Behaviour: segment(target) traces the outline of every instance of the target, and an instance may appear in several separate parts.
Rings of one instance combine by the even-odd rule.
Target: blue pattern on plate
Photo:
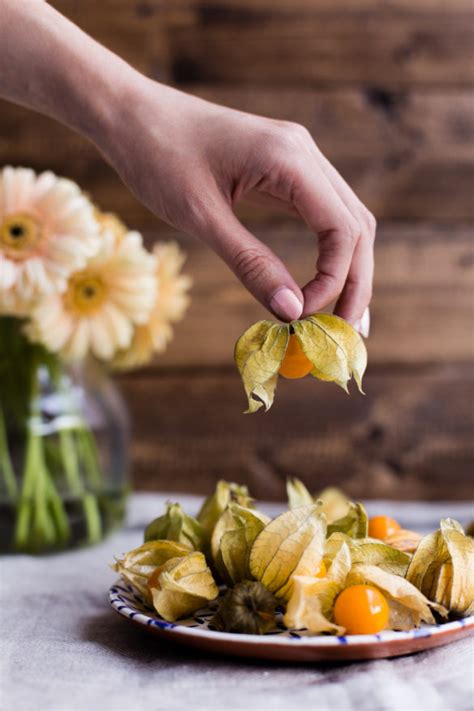
[[[380,643],[396,639],[411,639],[429,637],[448,629],[461,629],[467,625],[474,626],[474,617],[466,618],[447,623],[428,626],[404,632],[397,632],[389,630],[370,635],[339,636],[325,635],[312,635],[305,629],[291,630],[287,629],[282,622],[283,615],[282,610],[277,613],[276,628],[263,636],[251,635],[239,635],[257,644],[265,641],[266,637],[291,643],[311,643],[330,646],[358,644],[367,644]],[[227,634],[214,631],[210,623],[216,608],[216,604],[212,603],[206,608],[199,609],[192,617],[174,623],[165,621],[159,618],[133,586],[116,583],[109,589],[109,601],[112,607],[122,615],[146,626],[155,626],[164,630],[173,630],[180,633],[220,635]]]

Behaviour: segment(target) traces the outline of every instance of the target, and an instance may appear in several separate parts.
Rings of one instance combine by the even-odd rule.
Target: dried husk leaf
[[[249,508],[253,502],[246,486],[242,486],[235,483],[219,480],[216,486],[215,492],[205,500],[197,516],[198,521],[202,527],[207,541],[211,540],[213,530],[217,522],[232,501],[242,506]]]
[[[474,543],[473,539],[465,535],[461,525],[452,519],[443,519],[440,524],[440,529],[434,533],[423,537],[414,554],[407,573],[407,579],[431,600],[443,605],[458,615],[470,614],[474,606]]]
[[[327,487],[320,492],[314,499],[322,502],[321,510],[325,515],[329,526],[334,523],[334,522],[344,518],[348,513],[351,507],[352,503],[344,493],[339,489],[335,487]]]
[[[213,627],[219,631],[248,634],[264,634],[275,628],[276,624],[275,616],[278,603],[274,596],[259,582],[245,580],[236,584],[233,588],[228,590],[220,602],[218,609],[211,621]]]
[[[184,513],[179,503],[167,503],[167,508],[166,513],[152,521],[145,530],[145,542],[152,540],[161,540],[165,539],[179,542],[195,550],[201,550],[204,544],[205,538],[204,530],[199,522],[194,518]]]
[[[413,531],[405,529],[399,529],[385,539],[384,542],[392,547],[407,553],[414,553],[422,538],[422,535]]]
[[[250,551],[256,537],[270,521],[269,517],[254,509],[250,509],[234,504],[230,504],[215,526],[211,542],[211,548],[214,564],[221,578],[228,584],[232,585],[250,577],[249,562]]]
[[[188,555],[191,550],[188,546],[173,541],[163,540],[154,540],[146,543],[132,550],[125,554],[123,559],[116,559],[116,563],[111,567],[118,573],[141,593],[146,601],[151,602],[151,594],[148,585],[148,579],[155,569],[163,565],[170,559]]]
[[[286,487],[288,500],[288,505],[290,510],[299,507],[309,505],[315,502],[314,498],[303,483],[297,478],[289,478],[286,483]]]
[[[362,391],[362,380],[367,364],[367,354],[365,346],[361,337],[353,327],[343,319],[332,314],[318,313],[303,320],[294,322],[292,326],[304,353],[314,366],[311,374],[318,379],[335,382],[347,392],[347,382],[353,376],[361,393]]]
[[[360,539],[354,539],[341,532],[337,532],[330,535],[326,541],[325,552],[325,558],[333,559],[339,550],[344,541],[348,547],[350,552],[352,565],[363,564],[376,566],[387,572],[404,577],[407,571],[411,558],[408,554],[396,549],[377,539],[366,538]]]
[[[327,533],[329,537],[333,533],[340,532],[345,534],[352,538],[358,539],[367,537],[368,529],[368,517],[364,506],[360,503],[354,503],[350,502],[348,511],[344,517],[337,520],[328,525],[328,529]]]
[[[259,321],[250,327],[239,339],[236,343],[234,357],[243,382],[248,401],[248,409],[245,413],[254,413],[264,405],[266,411],[272,406],[279,368],[285,355],[289,339],[289,326],[277,324],[270,321]]]
[[[347,578],[346,585],[369,584],[373,585],[382,591],[389,599],[389,603],[396,603],[391,605],[392,612],[388,626],[392,629],[411,629],[419,626],[422,621],[433,625],[435,621],[432,613],[432,609],[437,611],[442,617],[447,615],[445,608],[430,601],[413,585],[407,580],[399,575],[388,572],[375,565],[354,564]]]
[[[315,634],[323,633],[344,634],[344,629],[333,623],[330,618],[335,599],[343,587],[332,580],[323,579],[319,580],[310,576],[293,576],[293,586],[291,594],[283,620],[286,627],[293,629],[306,629]]]
[[[333,536],[326,541],[324,556],[324,561],[328,570],[327,574],[327,578],[343,586],[352,566],[352,561],[350,548],[346,540]]]
[[[367,538],[363,539],[352,540],[350,544],[352,563],[376,566],[382,570],[391,574],[404,577],[408,568],[411,559],[409,554],[392,547],[383,542],[376,539]]]
[[[151,588],[152,599],[154,608],[163,619],[172,622],[184,617],[188,616],[218,596],[218,588],[207,565],[205,557],[201,552],[194,551],[183,557],[173,558],[164,563],[157,579],[157,586]]]
[[[293,575],[314,575],[322,562],[326,532],[326,520],[319,512],[319,507],[316,503],[285,512],[270,522],[256,538],[250,553],[250,571],[254,578],[259,581],[279,599],[288,599],[291,593]]]

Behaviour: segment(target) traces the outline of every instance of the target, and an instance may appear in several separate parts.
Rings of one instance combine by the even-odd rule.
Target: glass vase
[[[128,476],[128,420],[125,406],[115,385],[98,363],[91,361],[67,368],[58,358],[39,346],[31,344],[22,334],[22,322],[12,318],[0,318],[0,551],[5,552],[23,552],[42,553],[96,543],[123,521],[129,485]]]

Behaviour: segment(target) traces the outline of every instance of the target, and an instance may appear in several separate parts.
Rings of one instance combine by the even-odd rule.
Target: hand
[[[354,324],[362,331],[367,329],[368,307],[372,290],[375,219],[317,147],[306,129],[296,124],[259,117],[218,106],[135,75],[126,95],[126,110],[123,104],[97,143],[127,185],[144,204],[170,224],[205,241],[222,257],[250,292],[277,316],[286,321],[320,310],[337,298],[336,313]],[[278,257],[242,225],[233,213],[232,206],[244,198],[277,205],[299,215],[318,237],[319,249],[315,277],[301,290]]]
[[[336,312],[363,331],[367,323],[372,284],[375,220],[320,151],[303,126],[255,116],[218,106],[148,80],[85,34],[45,2],[34,0],[0,0],[0,43],[3,59],[0,68],[0,95],[52,116],[92,139],[140,200],[167,222],[204,240],[226,261],[252,294],[282,320],[291,320],[325,307],[336,298]],[[263,200],[295,212],[307,223],[320,241],[315,277],[301,291],[281,261],[237,220],[232,210],[234,204],[244,198]]]

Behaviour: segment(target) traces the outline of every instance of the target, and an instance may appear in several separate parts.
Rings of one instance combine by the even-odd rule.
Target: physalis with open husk
[[[152,540],[170,540],[179,542],[195,550],[201,550],[205,541],[205,533],[199,521],[185,513],[179,503],[167,503],[165,514],[153,520],[147,527],[145,531],[145,542]]]
[[[313,496],[301,481],[292,478],[287,484],[289,509],[272,519],[257,509],[246,487],[220,480],[213,494],[206,499],[196,518],[183,511],[179,504],[168,504],[165,513],[154,520],[146,529],[144,544],[128,553],[112,567],[143,596],[162,619],[172,622],[188,617],[197,611],[210,621],[210,629],[243,634],[271,634],[286,627],[292,630],[306,630],[306,634],[358,635],[374,634],[387,630],[411,630],[420,626],[474,613],[474,539],[465,534],[460,524],[451,519],[442,519],[439,530],[426,536],[403,529],[397,521],[384,513],[369,518],[363,506],[332,486]],[[218,605],[208,607],[219,595],[219,585],[222,593]]]
[[[461,525],[455,520],[448,518],[440,521],[440,529],[435,532],[424,537],[419,544],[414,554],[407,572],[407,579],[427,596],[431,600],[443,605],[454,614],[462,616],[474,613],[474,541],[472,537],[466,535]]]
[[[266,320],[255,323],[237,340],[234,357],[243,382],[248,401],[248,413],[254,413],[263,406],[267,412],[273,402],[277,381],[279,374],[287,378],[300,378],[309,374],[320,380],[334,382],[347,391],[347,383],[353,377],[362,393],[362,380],[367,364],[367,353],[362,338],[352,326],[340,317],[325,313],[318,313],[289,324],[279,324]]]
[[[165,620],[174,621],[191,614],[211,601],[217,598],[219,591],[203,553],[195,551],[181,557],[171,558],[162,565],[149,583],[154,608]]]

